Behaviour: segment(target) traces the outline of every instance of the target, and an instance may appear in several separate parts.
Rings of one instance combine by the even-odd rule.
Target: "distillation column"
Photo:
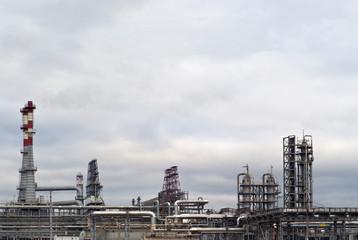
[[[35,173],[37,170],[34,165],[33,150],[33,136],[35,133],[33,126],[34,121],[33,112],[36,107],[31,100],[19,111],[22,113],[22,123],[21,128],[23,132],[23,149],[21,150],[22,156],[22,167],[19,171],[20,175],[20,184],[18,188],[19,192],[18,201],[21,203],[32,204],[36,202],[36,194],[35,190],[36,188],[35,177]]]
[[[244,166],[247,170],[247,172],[238,174],[237,179],[238,209],[250,209],[251,211],[255,211],[266,210],[275,208],[277,202],[278,194],[281,192],[279,183],[275,179],[272,173],[272,167],[270,173],[264,174],[262,178],[262,182],[254,182],[253,177],[249,174],[249,170],[248,165]]]
[[[238,174],[237,179],[237,184],[238,204],[238,209],[243,208],[252,209],[253,207],[253,200],[254,196],[251,196],[255,193],[254,192],[252,188],[252,178],[249,172],[248,166],[246,165],[247,172]],[[242,177],[242,180],[239,178]]]
[[[295,160],[296,144],[296,138],[294,135],[290,135],[290,136],[283,138],[283,161],[284,167],[283,165],[284,173],[284,207],[287,208],[295,208],[296,204],[296,168],[295,164],[296,164]]]
[[[307,208],[312,207],[312,169],[313,155],[312,136],[308,135],[304,135],[302,139],[297,139],[295,135],[290,135],[290,136],[283,138],[283,158],[284,180],[284,208]]]
[[[271,172],[263,175],[263,180],[262,185],[264,190],[263,195],[264,193],[263,202],[263,209],[266,210],[275,208],[275,204],[277,203],[277,199],[278,195],[281,191],[280,191],[278,182],[275,179],[272,173],[272,169],[271,168]]]
[[[298,207],[307,208],[312,206],[312,164],[313,160],[312,141],[312,137],[308,135],[305,135],[302,140],[298,141],[297,148],[297,199]]]

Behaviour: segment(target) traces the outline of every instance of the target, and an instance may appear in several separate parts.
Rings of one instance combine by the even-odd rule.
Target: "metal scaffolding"
[[[272,209],[276,206],[278,194],[281,192],[278,183],[275,179],[272,173],[272,167],[270,173],[263,174],[262,178],[262,182],[254,182],[252,177],[249,173],[249,169],[248,165],[244,166],[247,170],[247,172],[238,174],[237,179],[238,203],[238,209],[249,209],[252,211],[258,211]]]
[[[312,207],[312,170],[313,154],[312,135],[304,135],[302,139],[298,139],[295,135],[290,135],[290,136],[283,138],[283,164],[284,186],[284,207],[289,208],[308,208]]]
[[[161,204],[167,202],[174,204],[175,201],[188,199],[188,193],[183,191],[181,191],[179,177],[178,171],[178,167],[177,166],[173,166],[170,168],[165,170],[165,174],[163,183],[163,187],[161,192],[159,192],[158,197],[159,201]]]
[[[87,179],[86,192],[86,200],[85,198],[86,205],[104,205],[104,202],[100,195],[101,191],[103,187],[100,183],[99,178],[99,174],[97,162],[97,159],[94,159],[89,162],[88,167]]]

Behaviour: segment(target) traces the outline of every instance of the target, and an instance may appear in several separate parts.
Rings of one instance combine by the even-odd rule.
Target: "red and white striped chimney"
[[[36,189],[35,177],[35,173],[37,169],[34,167],[33,148],[33,137],[36,131],[33,129],[34,119],[33,112],[36,107],[32,101],[28,101],[28,102],[20,111],[22,114],[22,123],[21,128],[23,132],[23,148],[21,152],[23,157],[22,162],[22,167],[19,171],[20,175],[20,184],[18,188],[19,192],[18,201],[22,203],[32,204],[36,202],[36,194],[35,187]]]

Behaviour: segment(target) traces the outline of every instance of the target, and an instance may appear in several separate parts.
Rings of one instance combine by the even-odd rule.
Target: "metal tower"
[[[271,172],[263,174],[262,178],[262,182],[254,182],[252,177],[249,173],[249,169],[248,165],[243,167],[247,169],[246,173],[242,173],[238,174],[237,179],[238,206],[239,209],[248,209],[252,211],[257,211],[264,210],[273,209],[277,203],[278,195],[281,191],[280,190],[280,186],[273,176],[271,167]]]
[[[80,190],[81,191],[77,193],[76,200],[78,200],[82,201],[82,204],[84,199],[83,192],[83,177],[82,173],[79,172],[76,176],[76,188],[77,186]]]
[[[187,198],[187,194],[186,192],[182,192],[180,188],[180,183],[179,179],[178,168],[177,166],[174,166],[170,168],[165,170],[165,174],[163,184],[162,190],[159,194],[159,199],[160,203],[168,202],[173,203],[177,200],[182,200]]]
[[[20,175],[20,183],[18,187],[19,192],[18,199],[20,203],[32,204],[36,202],[36,190],[35,173],[38,169],[34,166],[33,149],[33,135],[35,134],[35,130],[33,128],[34,119],[33,112],[36,107],[32,101],[28,101],[28,102],[20,111],[22,114],[22,123],[21,128],[23,132],[23,149],[21,150],[22,156],[22,167],[19,171]]]
[[[283,138],[283,153],[284,197],[284,208],[308,208],[312,207],[312,181],[312,172],[313,152],[312,135],[304,135],[302,139],[295,138],[295,135],[290,135],[290,136]]]
[[[94,159],[89,162],[88,167],[87,179],[86,192],[86,205],[104,205],[104,203],[100,195],[101,191],[103,187],[100,183],[99,178],[99,174],[97,162],[97,159]]]

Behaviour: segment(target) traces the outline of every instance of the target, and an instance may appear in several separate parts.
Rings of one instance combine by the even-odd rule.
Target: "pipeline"
[[[61,201],[53,202],[52,205],[55,206],[65,206],[74,205],[81,206],[84,204],[80,201],[76,200],[69,200],[67,201]]]
[[[82,200],[82,201],[78,201],[78,200],[71,202],[75,205],[79,205],[78,202],[80,202],[80,205],[83,205],[83,198],[83,194],[82,189],[76,186],[46,186],[44,187],[36,187],[36,191],[72,191],[76,191],[77,193],[77,197],[76,199]],[[63,201],[64,205],[69,205],[70,201]],[[58,203],[60,203],[59,201]]]
[[[163,221],[166,219],[160,218],[160,207],[159,200],[155,200],[154,202],[153,200],[153,205],[156,206],[157,210],[157,219],[161,221]],[[167,202],[163,203],[168,205],[168,216],[170,216],[170,206],[171,208],[170,202]]]
[[[91,217],[95,218],[96,217],[121,216],[131,215],[136,216],[150,216],[151,218],[151,223],[155,228],[156,221],[156,217],[154,213],[150,211],[95,211],[91,213],[90,216]]]
[[[35,191],[70,191],[74,190],[77,191],[77,195],[81,195],[83,194],[81,189],[79,187],[75,186],[47,186],[43,187],[36,187]]]
[[[245,233],[246,231],[246,229],[244,228],[190,228],[190,231],[205,233]]]
[[[170,202],[167,202],[163,203],[168,205],[168,216],[170,216],[171,212],[171,206]]]
[[[237,226],[242,226],[242,222],[241,222],[243,218],[247,218],[248,216],[248,214],[240,214],[240,215],[237,219]]]
[[[127,210],[131,209],[132,210],[139,210],[139,209],[136,205],[135,207],[133,206],[62,206],[64,207],[58,206],[54,207],[54,208],[63,209],[73,209],[77,210],[77,209],[96,210],[103,210],[112,209],[119,210],[117,209]],[[48,205],[44,206],[45,205],[0,205],[0,211],[3,209],[48,209],[49,207]]]
[[[195,205],[204,205],[208,203],[210,201],[206,200],[178,200],[174,203],[174,207],[175,215],[178,215],[179,209],[179,205],[183,205],[185,204],[190,205],[194,204]]]
[[[181,215],[168,216],[165,218],[170,219],[196,219],[194,218],[201,219],[223,219],[223,218],[228,216],[224,214],[223,214],[179,214]]]

